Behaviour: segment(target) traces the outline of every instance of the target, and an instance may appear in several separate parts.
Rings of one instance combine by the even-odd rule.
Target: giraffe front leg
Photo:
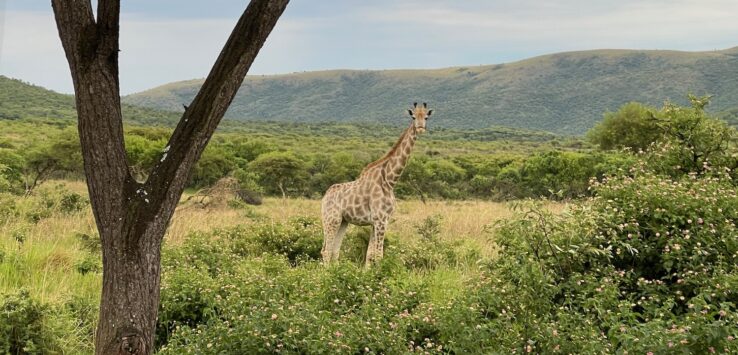
[[[386,222],[382,221],[379,221],[374,223],[371,237],[370,238],[366,256],[365,267],[370,267],[381,260],[383,256],[383,249],[385,234],[386,226]]]
[[[323,223],[324,239],[322,248],[321,253],[322,259],[324,263],[330,263],[333,259],[334,253],[333,251],[338,230],[341,224],[341,220],[329,219],[324,219]]]

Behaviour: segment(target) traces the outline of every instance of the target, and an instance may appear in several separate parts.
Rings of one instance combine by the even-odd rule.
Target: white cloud
[[[504,0],[490,1],[410,0],[400,1],[380,0],[369,2],[354,0],[333,0],[313,6],[308,0],[293,0],[254,63],[251,74],[278,73],[337,68],[423,68],[498,63],[557,51],[602,48],[649,48],[691,50],[708,50],[738,45],[738,22],[733,19],[738,12],[738,0],[589,0]],[[124,12],[121,21],[121,83],[123,93],[135,92],[168,82],[206,76],[240,13],[227,18],[202,18],[169,16]],[[71,81],[51,13],[50,9],[43,11],[8,11],[0,56],[0,73],[66,92],[72,92]]]
[[[625,44],[645,44],[671,41],[675,48],[684,48],[684,43],[703,43],[718,39],[725,41],[738,35],[738,25],[734,16],[738,11],[738,1],[728,0],[674,1],[595,1],[585,5],[578,1],[518,1],[516,7],[508,8],[497,2],[468,1],[464,2],[403,2],[393,3],[390,8],[366,8],[367,22],[376,22],[384,26],[394,26],[403,25],[408,32],[425,31],[433,34],[441,44],[449,43],[452,39],[458,43],[529,43],[532,47],[551,40],[559,44],[575,42],[589,46],[610,47]],[[479,6],[474,8],[470,2]]]

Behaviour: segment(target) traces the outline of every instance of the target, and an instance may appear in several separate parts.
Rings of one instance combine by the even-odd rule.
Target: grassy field
[[[84,236],[96,237],[96,229],[91,211],[88,207],[74,214],[53,214],[33,224],[23,218],[8,218],[0,223],[0,250],[13,254],[20,262],[0,264],[0,293],[13,291],[24,287],[43,301],[53,302],[63,300],[72,295],[82,295],[93,298],[97,297],[100,284],[100,274],[75,272],[75,268],[88,257],[84,245]],[[510,204],[484,201],[429,201],[425,204],[418,200],[399,201],[388,231],[390,237],[409,243],[420,243],[415,227],[426,218],[440,216],[441,220],[439,236],[442,240],[467,242],[479,248],[485,256],[492,256],[495,252],[488,240],[494,237],[489,229],[492,224],[511,215]],[[193,201],[180,203],[165,237],[166,245],[179,245],[193,232],[207,232],[217,229],[268,221],[284,223],[294,217],[307,217],[320,218],[320,200],[265,198],[262,205],[243,208],[233,208],[224,203],[215,203],[205,208]],[[68,190],[81,194],[86,194],[85,183],[50,181],[47,186],[63,184]],[[565,209],[566,204],[549,202],[548,209],[558,212]],[[29,208],[31,197],[18,200],[19,209]],[[352,226],[349,231],[367,227]],[[190,196],[185,194],[183,201]]]
[[[63,353],[91,353],[94,324],[97,318],[96,310],[102,279],[99,247],[93,216],[88,203],[75,211],[61,211],[58,195],[78,194],[86,197],[86,184],[78,181],[49,181],[30,197],[0,196],[14,200],[13,212],[0,215],[0,295],[11,295],[23,290],[46,309],[43,324],[43,332],[53,340],[54,347]],[[398,201],[398,206],[390,225],[387,238],[392,244],[409,246],[415,252],[423,250],[424,239],[418,234],[418,226],[428,220],[438,221],[437,241],[433,245],[465,246],[480,258],[492,258],[497,252],[490,241],[494,236],[488,227],[512,214],[509,204],[480,201],[408,201]],[[320,200],[267,198],[258,206],[248,206],[221,200],[210,200],[206,207],[196,199],[187,200],[193,193],[185,193],[165,237],[165,250],[186,249],[188,241],[196,234],[217,235],[219,230],[257,229],[267,225],[288,225],[296,217],[320,219]],[[426,284],[429,299],[440,304],[445,303],[464,289],[464,283],[480,274],[471,261],[411,272],[406,280]],[[368,227],[351,226],[344,249],[353,247],[350,239],[368,231]],[[562,211],[567,205],[559,203],[548,203],[547,207],[553,211]],[[216,248],[219,242],[215,236],[212,248]],[[320,236],[319,227],[312,236]],[[164,298],[162,308],[169,304]],[[439,254],[434,248],[431,253]],[[297,268],[304,272],[309,269]]]

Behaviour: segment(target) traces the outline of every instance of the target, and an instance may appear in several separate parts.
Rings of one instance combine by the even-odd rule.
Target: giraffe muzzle
[[[426,132],[426,128],[424,127],[417,127],[418,134],[419,133],[421,134]]]

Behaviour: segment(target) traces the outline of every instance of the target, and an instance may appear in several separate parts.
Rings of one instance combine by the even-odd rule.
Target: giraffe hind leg
[[[365,267],[371,267],[375,263],[379,262],[383,256],[383,250],[386,226],[386,223],[380,221],[374,223],[371,236],[369,241],[368,246],[365,263]]]
[[[342,224],[342,218],[334,216],[324,216],[323,221],[323,226],[324,238],[323,245],[321,251],[321,255],[324,262],[328,263],[333,260],[333,249],[337,235]]]
[[[341,246],[344,237],[349,223],[345,221],[342,221],[336,232],[331,250],[331,260],[338,260]]]

